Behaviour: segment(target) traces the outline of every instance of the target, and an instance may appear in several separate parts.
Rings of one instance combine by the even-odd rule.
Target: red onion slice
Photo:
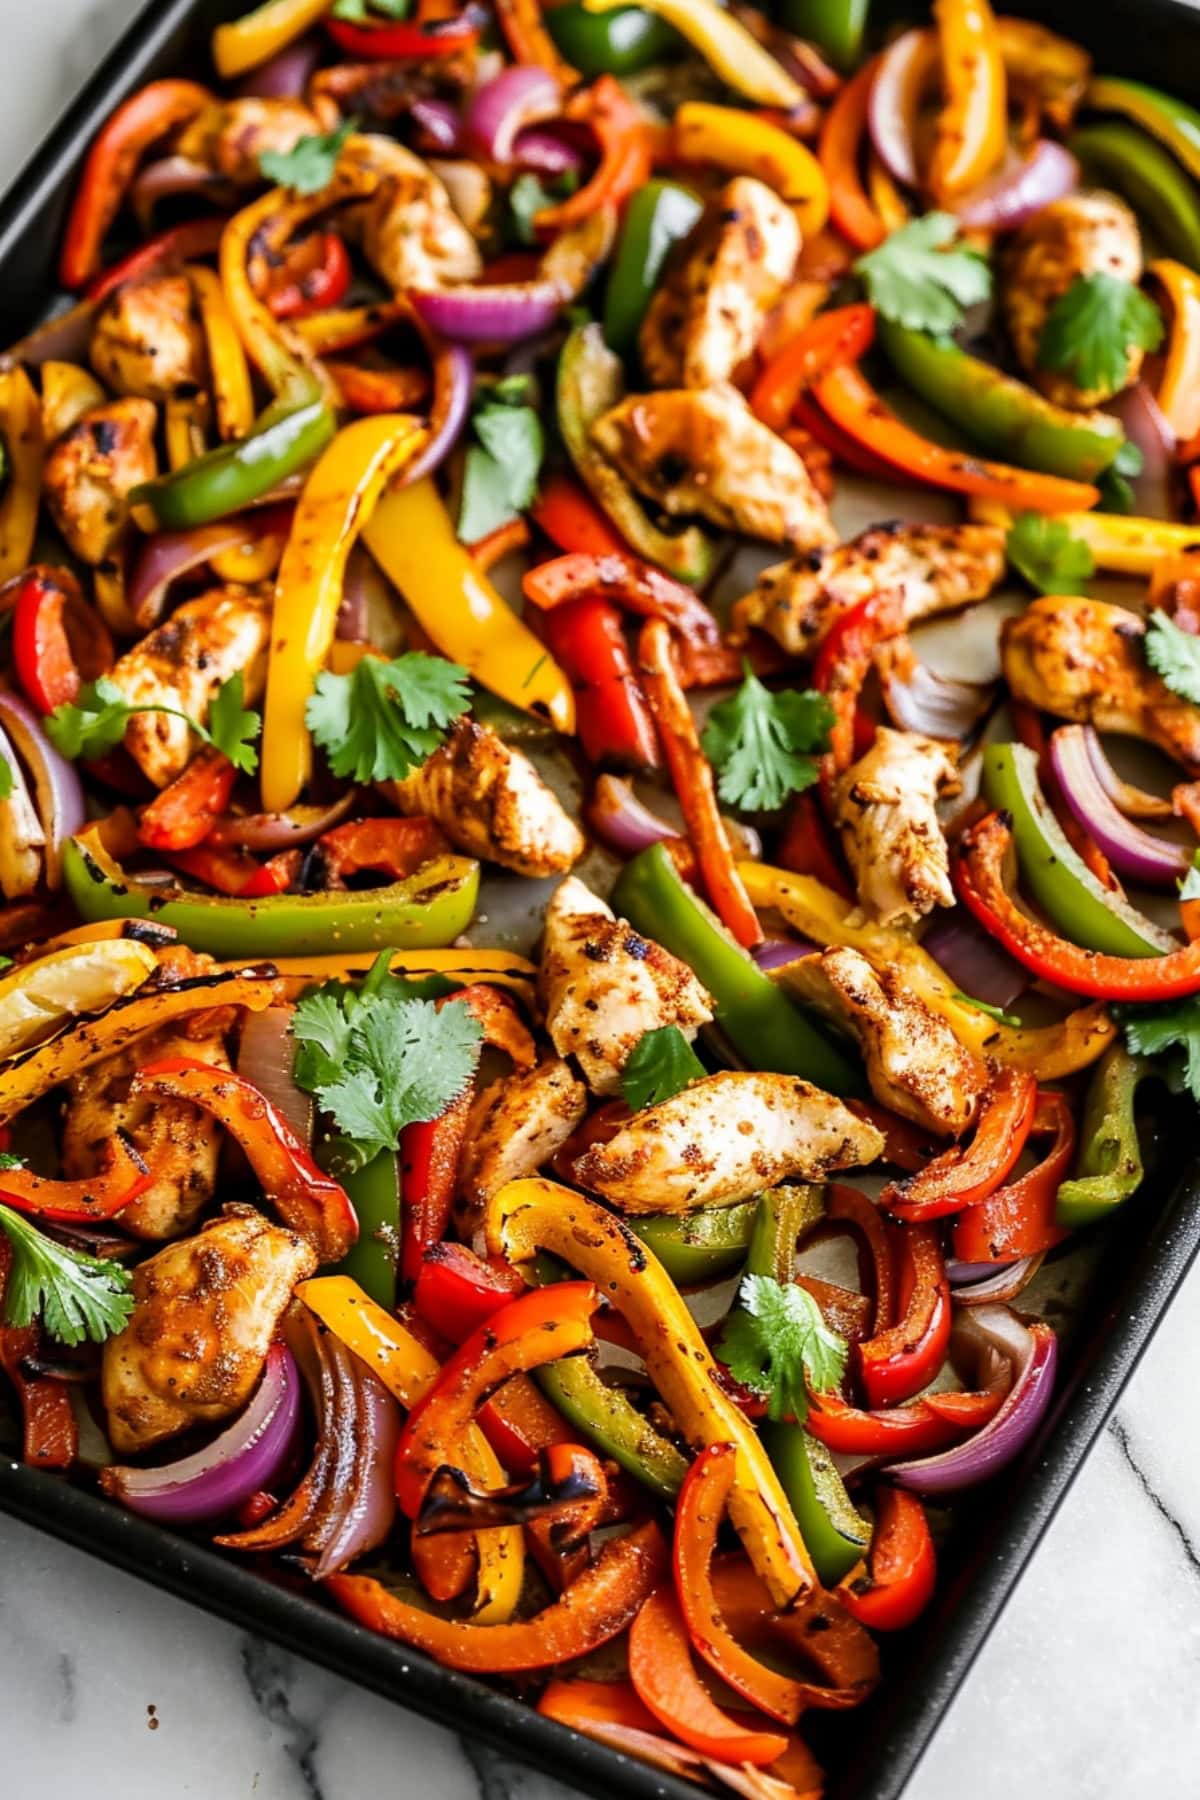
[[[503,167],[512,163],[517,133],[532,123],[557,116],[562,108],[562,93],[556,80],[545,68],[530,64],[511,66],[479,88],[471,99],[466,118],[466,134],[492,162]]]
[[[20,694],[5,690],[0,691],[0,720],[33,777],[37,812],[44,836],[45,883],[52,891],[61,887],[61,851],[64,841],[82,830],[85,820],[85,800],[79,772],[50,742],[37,715]]]
[[[679,838],[681,834],[651,811],[635,794],[630,780],[610,774],[601,774],[596,781],[588,811],[588,822],[607,845],[621,855],[631,857],[654,844]]]
[[[936,36],[929,28],[916,28],[901,35],[883,54],[870,90],[868,120],[872,146],[889,173],[899,182],[917,188],[920,179],[916,161],[914,126],[922,95],[937,63],[938,49]]]
[[[316,1581],[343,1569],[364,1554],[385,1542],[393,1527],[396,1509],[394,1467],[400,1432],[400,1410],[393,1396],[367,1367],[347,1349],[349,1378],[356,1390],[356,1423],[352,1477],[345,1488],[336,1491],[336,1504],[318,1525],[310,1548],[320,1552],[312,1574]]]
[[[299,1088],[292,1077],[297,1044],[289,1031],[295,1008],[290,1005],[281,1005],[246,1014],[242,1029],[237,1058],[237,1073],[252,1084],[288,1123],[305,1146],[311,1146],[315,1119],[315,1100]]]
[[[1072,813],[1119,873],[1146,885],[1173,888],[1190,866],[1190,858],[1184,847],[1148,833],[1122,813],[1106,789],[1097,772],[1084,726],[1070,725],[1059,727],[1050,738],[1051,763],[1064,800]]]
[[[454,154],[462,148],[463,124],[458,111],[451,102],[433,97],[423,97],[414,100],[409,107],[409,114],[430,141],[431,146],[441,153]]]
[[[579,171],[584,167],[584,155],[577,146],[552,127],[531,126],[521,131],[514,143],[513,161],[522,168],[550,176]]]
[[[1028,973],[997,944],[961,905],[950,910],[938,911],[921,940],[921,946],[943,969],[964,995],[1007,1010],[1029,986]]]
[[[1044,206],[1075,191],[1080,179],[1079,165],[1067,149],[1054,139],[1038,139],[1028,157],[1012,151],[998,171],[976,189],[953,204],[952,209],[966,227],[1006,231],[1016,227]]]
[[[546,330],[556,319],[564,300],[559,290],[548,282],[515,286],[471,287],[411,292],[410,299],[420,315],[431,328],[457,343],[511,343]]]
[[[144,230],[148,230],[154,207],[159,200],[173,196],[204,193],[213,189],[219,193],[226,187],[210,167],[184,155],[169,155],[147,165],[139,174],[130,191],[130,198],[135,213]]]
[[[954,1291],[955,1303],[969,1307],[1012,1301],[1029,1285],[1044,1260],[1045,1252],[1039,1252],[1014,1262],[1001,1265],[988,1264],[978,1265],[963,1264],[947,1265],[947,1273]]]
[[[157,533],[144,541],[132,571],[127,592],[127,601],[135,622],[142,631],[148,629],[161,619],[170,585],[182,575],[208,562],[212,557],[237,548],[253,535],[244,522],[235,519],[184,531]]]
[[[435,472],[457,444],[469,417],[474,381],[474,365],[471,355],[461,344],[439,341],[420,321],[419,328],[426,339],[433,362],[434,390],[431,412],[431,434],[423,450],[404,473],[403,485],[410,485]]]
[[[96,310],[96,302],[85,298],[36,327],[26,336],[0,355],[0,369],[9,369],[21,364],[31,368],[39,367],[47,361],[56,360],[86,364]]]
[[[811,953],[818,947],[810,941],[799,938],[767,937],[751,953],[757,966],[766,973],[772,971]]]
[[[312,32],[288,44],[248,75],[239,85],[238,92],[243,96],[298,99],[303,97],[321,55],[321,40]]]
[[[217,821],[206,840],[214,845],[239,846],[254,852],[275,852],[306,845],[319,837],[350,814],[359,797],[357,789],[351,788],[334,802],[324,806],[301,803],[285,812],[244,815],[226,815]]]
[[[960,741],[968,737],[990,706],[995,684],[976,684],[941,675],[924,663],[906,657],[903,672],[897,660],[882,662],[880,669],[881,687],[885,707],[893,723],[900,729]]]
[[[1107,794],[1127,817],[1151,820],[1170,820],[1176,816],[1170,800],[1138,788],[1121,778],[1109,760],[1094,727],[1084,726],[1089,753],[1098,778]]]

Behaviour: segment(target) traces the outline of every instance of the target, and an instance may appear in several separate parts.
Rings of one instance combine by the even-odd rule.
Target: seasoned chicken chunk
[[[402,813],[432,817],[458,849],[526,876],[539,877],[565,872],[583,853],[584,837],[526,756],[506,745],[493,729],[464,717],[456,721],[445,744],[419,769],[402,780],[385,783],[383,790]]]
[[[244,679],[243,699],[250,706],[263,694],[271,609],[269,600],[238,587],[217,588],[184,604],[120,658],[109,677],[131,703],[173,707],[204,723],[210,704],[225,681],[240,672]],[[184,769],[195,746],[194,735],[184,720],[160,711],[133,715],[126,728],[124,745],[152,784],[162,788]]]
[[[800,234],[793,210],[763,183],[753,177],[738,176],[720,190],[700,227],[687,242],[681,258],[657,290],[646,313],[639,336],[639,351],[647,379],[657,388],[701,388],[731,380],[742,363],[753,354],[766,313],[774,306],[792,273],[800,248]]]
[[[626,1213],[682,1212],[701,1207],[733,1204],[789,1179],[822,1179],[832,1171],[871,1163],[882,1151],[883,1137],[874,1127],[857,1118],[842,1102],[798,1078],[779,1074],[724,1072],[697,1081],[671,1099],[638,1112],[608,1143],[592,1145],[573,1165],[575,1179]]]
[[[379,172],[381,179],[377,192],[347,217],[361,233],[364,253],[381,278],[397,293],[410,288],[433,288],[476,279],[483,265],[475,240],[454,209],[444,185],[422,159],[392,139],[372,134],[353,138],[346,150],[347,162]]]
[[[223,1216],[192,1236],[169,1245],[135,1268],[132,1279],[134,1309],[126,1328],[103,1346],[102,1391],[111,1442],[119,1453],[138,1453],[194,1425],[216,1422],[238,1411],[250,1397],[295,1285],[316,1269],[316,1253],[300,1235],[273,1224],[251,1208],[227,1208]]]
[[[182,132],[176,147],[179,152],[212,168],[216,175],[243,187],[258,187],[265,181],[258,160],[264,152],[288,153],[302,138],[320,133],[322,126],[315,113],[299,99],[288,97],[246,96],[230,100],[201,114]]]
[[[1144,621],[1124,608],[1083,598],[1052,596],[1033,602],[1025,612],[1006,621],[1000,634],[1003,673],[1014,698],[1070,721],[1093,724],[1097,729],[1150,741],[1194,773],[1200,770],[1200,708],[1173,693],[1148,666],[1143,649]]]
[[[1137,220],[1127,205],[1110,192],[1077,193],[1043,206],[1011,238],[1004,256],[1001,296],[1004,315],[1018,360],[1037,386],[1055,403],[1077,409],[1096,406],[1136,380],[1145,354],[1141,348],[1129,347],[1124,378],[1117,386],[1103,385],[1083,391],[1066,376],[1039,366],[1039,353],[1044,326],[1050,310],[1080,276],[1108,274],[1134,284],[1141,279],[1143,260]]]
[[[560,1056],[574,1056],[589,1086],[597,1094],[619,1094],[624,1064],[646,1031],[676,1025],[689,1039],[713,1016],[708,996],[689,967],[658,944],[639,935],[576,877],[568,877],[558,888],[547,908],[539,988],[549,1036]]]
[[[211,1115],[181,1100],[130,1095],[130,1085],[139,1068],[162,1058],[187,1057],[224,1069],[230,1068],[223,1033],[216,1030],[196,1039],[173,1027],[168,1027],[73,1075],[67,1087],[67,1105],[61,1149],[64,1176],[75,1178],[94,1174],[103,1162],[105,1148],[117,1130],[125,1132],[154,1175],[154,1183],[118,1215],[118,1224],[138,1237],[156,1240],[169,1239],[189,1229],[215,1192],[221,1131]]]
[[[200,327],[194,313],[191,282],[180,273],[120,287],[101,308],[93,331],[89,354],[94,371],[111,388],[120,393],[162,400],[182,389],[198,389],[205,377],[205,351]]]
[[[798,959],[786,969],[788,991],[838,1024],[849,1027],[859,1042],[872,1092],[880,1103],[936,1135],[958,1137],[970,1124],[989,1081],[986,1067],[959,1042],[947,1023],[906,986],[901,970],[883,964],[876,967],[855,948],[839,947]]]
[[[531,1177],[562,1147],[587,1113],[588,1091],[565,1061],[546,1055],[533,1068],[515,1072],[481,1090],[472,1103],[459,1173],[459,1202],[455,1212],[460,1235],[469,1238],[488,1199],[509,1181]]]
[[[796,450],[756,418],[738,389],[718,383],[704,392],[678,389],[628,397],[601,417],[592,428],[593,440],[632,485],[672,515],[699,515],[719,526],[799,550],[816,549],[837,541],[826,506]]]
[[[875,593],[890,589],[902,594],[906,624],[983,600],[1001,580],[1005,570],[1004,533],[996,527],[971,524],[943,526],[891,522],[870,528],[846,544],[805,554],[763,571],[753,591],[733,605],[733,625],[739,638],[754,628],[764,629],[792,656],[809,656],[840,616]]]
[[[58,440],[47,457],[42,487],[51,516],[70,549],[85,563],[99,565],[111,555],[126,531],[130,515],[126,497],[133,488],[153,478],[156,472],[154,437],[157,409],[148,398],[126,398],[90,410]]]
[[[834,813],[860,901],[869,915],[885,925],[912,922],[938,905],[951,906],[955,900],[949,878],[947,845],[935,810],[938,798],[961,790],[952,746],[921,734],[880,726],[871,748],[837,780]]]

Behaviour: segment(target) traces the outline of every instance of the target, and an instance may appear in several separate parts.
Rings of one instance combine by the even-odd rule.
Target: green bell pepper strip
[[[799,1424],[765,1422],[760,1428],[760,1436],[791,1505],[816,1571],[823,1585],[833,1587],[865,1556],[871,1541],[871,1527],[856,1510],[829,1451]]]
[[[977,447],[989,455],[1020,466],[1089,483],[1112,464],[1126,440],[1119,419],[1103,413],[1073,413],[1055,405],[1022,382],[961,350],[950,338],[937,338],[884,319],[877,319],[877,339],[899,377],[923,400],[960,426]]]
[[[1100,884],[1068,841],[1040,791],[1037,754],[1022,744],[994,744],[984,748],[981,787],[991,806],[1010,815],[1020,872],[1020,884],[1051,922],[1074,943],[1086,949],[1116,956],[1150,958],[1178,949],[1178,944],[1120,897]]]
[[[579,0],[567,0],[546,10],[543,18],[547,31],[564,59],[589,80],[607,73],[619,76],[635,73],[681,49],[680,35],[662,19],[633,4],[602,15],[589,12]]]
[[[691,233],[703,211],[702,201],[689,189],[671,181],[653,180],[632,196],[626,209],[605,295],[604,334],[609,347],[624,358],[636,352],[639,329],[672,248]],[[617,15],[587,15],[589,19]]]
[[[1102,1220],[1137,1191],[1143,1179],[1143,1164],[1135,1117],[1136,1092],[1142,1081],[1158,1072],[1155,1061],[1130,1053],[1118,1042],[1107,1051],[1095,1069],[1088,1090],[1080,1130],[1080,1144],[1075,1175],[1058,1188],[1055,1211],[1057,1223],[1072,1230]]]
[[[689,1464],[680,1450],[656,1430],[621,1389],[608,1387],[585,1356],[573,1356],[535,1370],[535,1378],[549,1400],[577,1430],[659,1498],[671,1500],[678,1494]]]
[[[1089,86],[1084,104],[1091,110],[1123,114],[1156,138],[1173,153],[1193,177],[1200,179],[1200,112],[1186,102],[1145,84],[1115,77],[1095,77]]]
[[[814,43],[842,73],[850,73],[859,63],[871,0],[782,0],[779,15],[781,24],[789,31]]]
[[[820,1186],[811,1184],[786,1184],[761,1194],[755,1205],[755,1219],[747,1256],[747,1273],[766,1274],[783,1283],[792,1280],[796,1243],[801,1233],[816,1224],[825,1214],[824,1192]]]
[[[359,1221],[359,1237],[336,1270],[355,1281],[375,1302],[390,1312],[396,1305],[397,1272],[399,1263],[401,1194],[398,1157],[394,1151],[384,1150],[364,1164],[346,1139],[331,1137],[320,1146],[315,1157],[319,1165],[338,1180],[349,1197]]]
[[[1138,129],[1120,122],[1107,122],[1078,129],[1068,140],[1067,147],[1093,176],[1097,176],[1124,196],[1147,223],[1164,252],[1194,268],[1200,268],[1200,194],[1171,155]]]
[[[714,1280],[735,1270],[746,1258],[758,1212],[758,1202],[751,1200],[729,1207],[713,1207],[679,1215],[655,1215],[627,1220],[632,1232],[651,1249],[675,1282],[685,1285]]]
[[[84,922],[140,917],[173,927],[186,945],[228,961],[325,952],[350,953],[384,948],[415,949],[447,947],[471,924],[478,896],[479,864],[458,856],[435,857],[406,879],[381,888],[243,899],[140,884],[108,856],[94,827],[63,843],[63,874],[67,893]]]
[[[716,1019],[741,1057],[753,1068],[803,1077],[829,1092],[841,1095],[863,1095],[866,1090],[860,1071],[757,966],[725,930],[712,910],[685,884],[661,843],[648,847],[625,866],[610,899],[614,909],[644,935],[652,937],[689,965],[714,999]]]
[[[716,550],[711,540],[695,525],[673,534],[655,527],[631,486],[592,442],[591,433],[595,422],[623,399],[625,390],[623,366],[619,357],[607,347],[600,324],[591,323],[577,327],[566,340],[559,361],[557,400],[559,426],[571,461],[587,488],[632,549],[647,561],[656,563],[687,583],[702,584],[713,571]]]

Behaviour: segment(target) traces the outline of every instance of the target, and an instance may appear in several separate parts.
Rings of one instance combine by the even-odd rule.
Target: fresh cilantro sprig
[[[785,690],[775,693],[765,687],[745,662],[743,682],[735,693],[712,709],[702,740],[704,751],[719,774],[719,794],[728,804],[752,811],[775,811],[791,793],[803,791],[815,782],[819,773],[816,754],[826,749],[835,714],[825,695],[812,691]]]
[[[704,1077],[707,1073],[682,1031],[677,1026],[664,1026],[644,1032],[627,1060],[622,1075],[623,1094],[629,1108],[636,1112],[674,1097],[693,1081]]]
[[[500,380],[484,390],[477,401],[471,418],[475,440],[466,451],[458,535],[462,543],[477,543],[503,525],[518,517],[534,500],[545,449],[545,438],[541,420],[533,403],[534,385],[529,375],[516,375]]]
[[[1136,494],[1131,481],[1143,471],[1144,458],[1140,448],[1130,440],[1126,440],[1111,463],[1096,478],[1096,484],[1100,491],[1100,506],[1102,511],[1129,514],[1135,510]]]
[[[244,678],[239,671],[223,684],[210,706],[207,726],[179,709],[155,704],[131,704],[120,688],[106,676],[82,687],[77,702],[57,707],[44,722],[48,737],[61,754],[70,759],[94,759],[116,747],[123,739],[129,718],[141,713],[161,713],[183,719],[202,741],[220,750],[243,772],[253,774],[259,762],[253,744],[262,727],[259,713],[243,709]]]
[[[1077,276],[1065,293],[1052,305],[1042,328],[1037,355],[1038,366],[1064,375],[1082,391],[1102,390],[1116,392],[1127,384],[1131,349],[1156,350],[1165,334],[1162,315],[1156,304],[1134,284],[1106,272]]]
[[[1074,536],[1064,521],[1028,511],[1017,515],[1006,535],[1006,552],[1008,561],[1040,595],[1077,595],[1086,593],[1086,583],[1095,571],[1094,557],[1088,543]]]
[[[15,1326],[26,1326],[40,1314],[44,1330],[63,1344],[76,1345],[87,1339],[100,1343],[124,1328],[133,1306],[129,1274],[121,1265],[68,1249],[41,1234],[27,1217],[0,1203],[0,1228],[11,1247],[11,1262],[4,1288],[4,1322]]]
[[[916,219],[890,234],[881,245],[859,258],[854,266],[875,308],[885,318],[907,328],[937,335],[948,335],[960,324],[966,307],[989,299],[992,282],[990,267],[984,255],[959,241],[960,221],[948,213],[935,211]]]
[[[468,671],[456,664],[417,651],[388,662],[375,657],[363,657],[349,674],[339,675],[326,671],[319,675],[305,711],[305,721],[317,744],[325,751],[333,774],[363,783],[404,778],[444,743],[446,729],[470,707]]]
[[[1185,631],[1163,611],[1157,609],[1150,617],[1144,641],[1147,662],[1171,691],[1189,702],[1200,704],[1200,637]]]
[[[1151,1006],[1117,1005],[1112,1010],[1124,1032],[1126,1044],[1131,1053],[1148,1057],[1166,1056],[1168,1074],[1174,1078],[1171,1084],[1187,1091],[1200,1103],[1200,997],[1192,996],[1172,1003]]]
[[[259,169],[264,178],[299,195],[311,195],[328,186],[333,177],[341,150],[349,137],[357,128],[359,122],[356,117],[348,117],[329,133],[302,136],[288,151],[265,150],[258,157]]]
[[[825,1393],[838,1387],[844,1375],[848,1351],[846,1341],[826,1325],[817,1302],[807,1290],[795,1284],[784,1285],[767,1275],[746,1275],[739,1290],[739,1306],[730,1314],[715,1354],[741,1384],[766,1398],[768,1415],[774,1421],[790,1416],[802,1422],[808,1411],[808,1390]]]

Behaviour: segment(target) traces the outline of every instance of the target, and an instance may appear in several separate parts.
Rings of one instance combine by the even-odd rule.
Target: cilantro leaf
[[[1200,704],[1200,637],[1185,631],[1160,609],[1151,615],[1144,641],[1145,654],[1149,666],[1160,676],[1171,691],[1189,702]]]
[[[461,1095],[474,1073],[482,1039],[481,1028],[465,1002],[450,1001],[439,1009],[433,1001],[378,999],[361,1009],[352,1024],[337,1080],[319,1085],[316,1096],[345,1135],[372,1152],[398,1148],[401,1131],[409,1124],[437,1118]]]
[[[1067,291],[1052,306],[1043,325],[1037,356],[1038,365],[1066,376],[1079,390],[1117,392],[1128,383],[1130,350],[1154,350],[1159,346],[1165,330],[1162,315],[1156,304],[1134,284],[1106,272],[1077,276]]]
[[[288,151],[265,150],[258,157],[259,169],[264,178],[301,195],[315,194],[328,185],[333,177],[340,152],[347,139],[357,128],[359,120],[348,116],[332,132],[302,136]]]
[[[892,232],[881,245],[859,258],[853,268],[862,279],[869,298],[883,317],[907,328],[942,335],[952,332],[961,321],[965,307],[986,300],[991,292],[991,271],[985,256],[957,241],[961,223],[948,212],[931,212]]]
[[[25,1159],[20,1156],[7,1151],[0,1152],[0,1170],[25,1168]],[[6,965],[11,963],[11,959],[4,959]]]
[[[471,699],[466,669],[440,658],[415,651],[387,663],[376,657],[364,657],[348,675],[320,674],[306,706],[305,721],[317,744],[325,751],[333,774],[363,783],[402,778],[424,762],[445,740],[445,729],[468,708]]]
[[[532,384],[526,376],[495,384],[476,408],[472,420],[477,442],[471,445],[466,456],[458,533],[461,542],[475,543],[521,514],[534,500],[546,443],[539,413],[530,402]]]
[[[1176,1002],[1156,1006],[1118,1005],[1111,1009],[1123,1029],[1127,1046],[1132,1054],[1150,1057],[1166,1055],[1192,1097],[1200,1103],[1200,996],[1192,996]]]
[[[224,683],[211,703],[208,716],[208,735],[213,746],[223,753],[237,769],[247,774],[253,774],[258,766],[258,753],[252,745],[261,732],[262,722],[259,712],[243,708],[244,680],[240,670]]]
[[[953,998],[963,1004],[1015,1029],[1021,1028],[1021,1020],[1017,1016],[1007,1012],[1002,1008],[969,995],[959,990],[954,990]]]
[[[342,994],[322,989],[305,996],[297,1003],[292,1016],[291,1031],[298,1044],[293,1069],[293,1077],[297,1085],[311,1094],[337,1080],[344,1067],[352,1028]]]
[[[579,175],[573,170],[566,170],[547,184],[534,172],[526,171],[517,176],[508,192],[508,202],[514,237],[521,245],[535,248],[539,242],[535,221],[537,214],[568,197],[578,189]]]
[[[719,772],[719,794],[728,803],[748,810],[769,811],[779,808],[790,793],[804,791],[817,780],[818,762],[812,753],[825,750],[835,714],[826,697],[814,691],[769,691],[745,662],[743,682],[735,694],[712,709],[702,740],[705,753]]]
[[[6,757],[0,756],[0,800],[9,799],[13,793],[15,782],[14,772],[11,764]]]
[[[665,1026],[644,1032],[627,1059],[622,1076],[623,1097],[632,1111],[638,1111],[649,1105],[657,1105],[682,1091],[694,1080],[703,1078],[707,1073],[682,1031],[677,1026]]]
[[[133,1308],[129,1273],[121,1265],[68,1249],[41,1234],[27,1217],[0,1203],[0,1228],[11,1246],[12,1260],[4,1290],[3,1319],[10,1324],[23,1327],[40,1314],[44,1330],[52,1337],[68,1345],[80,1344],[86,1337],[98,1343],[123,1329]]]
[[[846,1341],[826,1325],[816,1300],[800,1285],[785,1285],[768,1276],[747,1275],[740,1284],[738,1308],[729,1316],[716,1354],[741,1384],[768,1398],[768,1416],[774,1421],[790,1416],[801,1422],[808,1414],[808,1387],[819,1393],[837,1388],[844,1374],[848,1351]]]
[[[1040,595],[1080,595],[1086,593],[1086,582],[1094,574],[1095,564],[1091,549],[1084,540],[1074,537],[1064,521],[1028,511],[1017,516],[1007,533],[1006,550],[1008,561]]]
[[[130,703],[120,687],[105,676],[81,688],[77,702],[58,706],[44,721],[48,737],[61,754],[70,759],[100,757],[122,742],[129,719],[137,714],[161,713],[182,719],[201,740],[220,749],[242,771],[253,774],[258,760],[250,742],[261,730],[260,714],[242,709],[243,679],[240,671],[223,684],[210,706],[210,729],[186,713],[170,706]]]

